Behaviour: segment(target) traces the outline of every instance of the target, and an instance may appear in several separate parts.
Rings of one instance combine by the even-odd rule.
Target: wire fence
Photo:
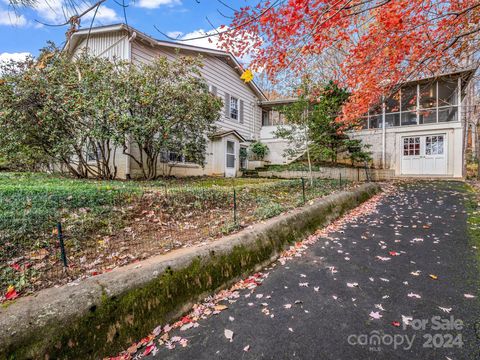
[[[309,179],[274,180],[246,179],[228,181],[223,178],[221,186],[210,180],[190,182],[166,181],[144,183],[122,182],[94,182],[75,180],[51,182],[46,185],[38,178],[27,183],[2,182],[0,177],[0,300],[3,301],[44,288],[107,272],[117,267],[170,251],[177,248],[195,246],[233,232],[259,221],[267,219],[343,188],[351,184],[340,178],[335,180]]]

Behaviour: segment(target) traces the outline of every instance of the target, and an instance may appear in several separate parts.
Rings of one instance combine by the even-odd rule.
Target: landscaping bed
[[[170,251],[176,248],[193,246],[239,230],[254,223],[277,215],[304,203],[301,180],[199,178],[163,180],[144,182],[78,180],[43,174],[19,173],[0,173],[0,301],[10,300],[46,287],[67,283],[79,278],[91,276],[110,271],[116,267]],[[316,179],[311,187],[306,181],[305,197],[306,201],[332,193],[341,187],[337,181]],[[64,266],[57,224],[62,224],[62,231],[67,267]],[[236,223],[234,217],[234,188],[236,200]]]

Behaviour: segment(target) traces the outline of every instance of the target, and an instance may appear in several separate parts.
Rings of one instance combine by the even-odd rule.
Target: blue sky
[[[153,27],[156,26],[164,32],[189,38],[197,35],[200,30],[209,31],[213,29],[206,19],[207,16],[214,25],[228,24],[229,19],[219,14],[218,10],[226,15],[231,15],[232,11],[216,0],[124,0],[129,5],[126,9],[128,24],[158,39],[166,39]],[[8,0],[0,0],[0,60],[22,57],[24,53],[38,54],[38,50],[44,46],[49,39],[60,45],[64,40],[67,27],[54,27],[42,25],[38,21],[46,23],[57,24],[64,22],[65,17],[63,13],[65,4],[72,0],[37,0],[36,9],[29,9],[19,8],[16,12],[9,5]],[[96,18],[96,25],[105,25],[114,23],[125,22],[122,7],[117,4],[123,0],[107,0],[100,8]],[[252,0],[225,0],[223,2],[234,8],[252,4]],[[83,27],[89,27],[91,20],[91,14],[82,20]],[[195,42],[196,45],[214,47],[204,40]],[[80,7],[87,8],[85,0],[74,0]]]

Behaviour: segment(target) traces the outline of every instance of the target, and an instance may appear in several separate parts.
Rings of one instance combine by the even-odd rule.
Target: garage
[[[446,142],[447,138],[445,133],[441,134],[406,136],[401,139],[401,175],[421,175],[425,176],[436,175],[447,175],[447,149]]]

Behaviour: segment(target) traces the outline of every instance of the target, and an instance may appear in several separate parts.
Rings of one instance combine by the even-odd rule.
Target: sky
[[[226,16],[232,16],[232,10],[221,3],[237,9],[243,6],[252,5],[253,0],[190,0],[124,0],[126,5],[126,19],[129,25],[157,39],[166,39],[155,27],[175,38],[190,38],[213,29],[208,20],[216,27],[223,24],[228,25],[229,20]],[[58,25],[65,22],[65,4],[75,1],[80,12],[89,7],[87,1],[96,2],[91,0],[36,0],[35,8],[31,9],[22,8],[14,9],[9,4],[9,0],[0,0],[0,62],[11,58],[20,59],[29,54],[37,55],[39,50],[46,45],[47,41],[53,41],[60,46],[65,40],[65,32],[69,26],[49,26],[44,24]],[[95,25],[104,25],[125,22],[125,18],[123,13],[122,0],[107,0],[100,7],[95,19]],[[206,38],[191,42],[195,45],[207,47],[215,47]],[[92,20],[93,11],[82,19],[82,27],[89,27]]]

